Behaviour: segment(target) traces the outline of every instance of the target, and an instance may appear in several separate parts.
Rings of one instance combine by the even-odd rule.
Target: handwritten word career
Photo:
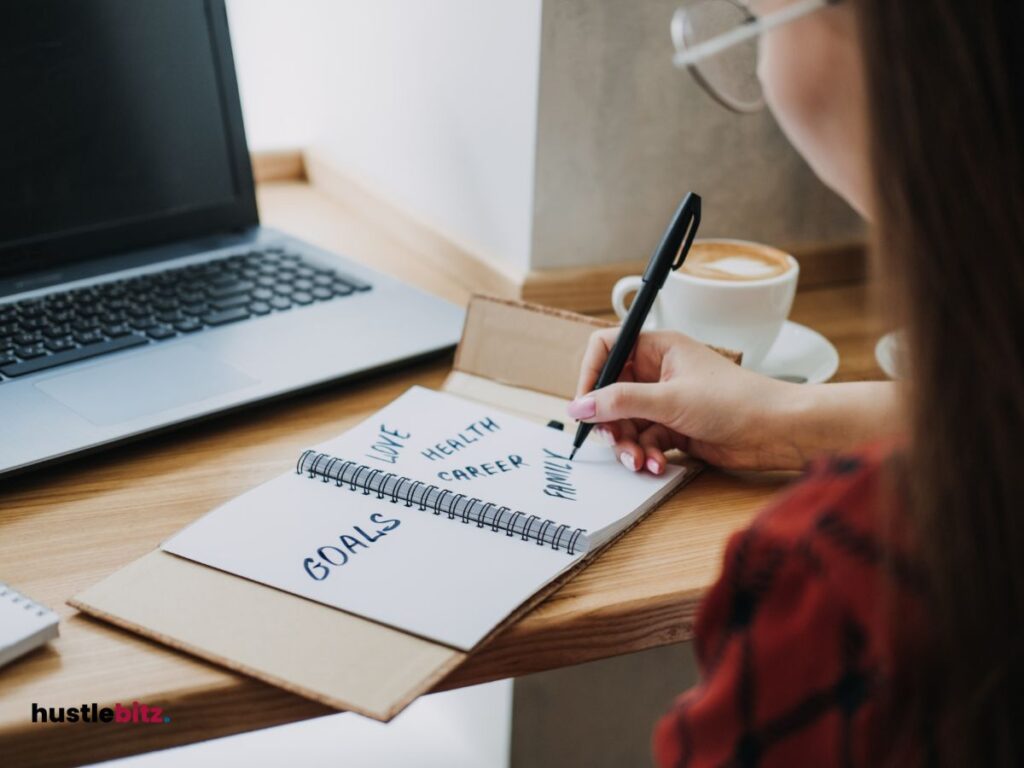
[[[376,542],[401,525],[401,521],[396,518],[388,518],[380,513],[372,513],[369,517],[375,528],[372,533],[357,525],[352,527],[352,534],[344,533],[337,536],[341,546],[328,545],[319,547],[316,552],[317,557],[306,557],[302,563],[307,574],[316,581],[322,581],[330,575],[331,566],[339,567],[345,565],[353,557],[363,550],[367,550]]]
[[[457,434],[420,452],[423,456],[433,461],[443,461],[446,457],[454,455],[458,451],[466,448],[470,445],[477,442],[488,434],[502,429],[493,418],[487,418],[473,422]]]
[[[411,433],[389,428],[381,423],[377,440],[371,445],[369,452],[365,454],[368,458],[385,463],[396,464],[401,450],[405,446],[405,442],[411,437]]]
[[[467,466],[455,469],[439,471],[436,475],[445,482],[468,480],[512,471],[527,465],[521,456],[512,454],[505,459],[496,460],[492,462],[486,462],[473,466]]]

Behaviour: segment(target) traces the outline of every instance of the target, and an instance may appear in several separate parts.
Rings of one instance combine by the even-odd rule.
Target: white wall
[[[254,149],[318,145],[335,165],[470,250],[518,269],[528,267],[533,207],[533,165],[537,107],[541,0],[334,0],[230,0],[229,13],[250,146]]]
[[[307,147],[324,125],[323,95],[321,77],[322,61],[330,52],[310,43],[311,31],[320,28],[320,18],[332,3],[315,0],[228,0],[227,9],[248,142],[253,151]]]

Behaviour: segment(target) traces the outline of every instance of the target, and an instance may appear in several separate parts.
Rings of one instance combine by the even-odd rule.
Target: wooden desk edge
[[[170,691],[158,699],[142,703],[163,707],[173,719],[169,725],[150,728],[139,725],[113,731],[100,725],[80,723],[55,725],[30,722],[31,703],[26,703],[25,721],[0,732],[5,755],[19,764],[46,766],[71,766],[163,749],[331,714],[336,712],[330,708],[244,676],[224,671],[226,684]],[[577,664],[691,639],[700,592],[682,598],[665,593],[660,599],[616,604],[591,612],[584,619],[567,622],[549,621],[538,631],[530,631],[529,625],[515,624],[477,652],[433,689],[437,692]],[[39,702],[41,706],[76,706],[84,702]],[[153,642],[152,646],[161,652],[178,653]],[[75,620],[98,621],[80,613]],[[133,641],[151,643],[132,635]]]

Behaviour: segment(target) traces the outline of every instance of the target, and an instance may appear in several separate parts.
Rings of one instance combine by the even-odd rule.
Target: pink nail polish
[[[625,467],[631,471],[636,472],[638,468],[634,458],[631,453],[623,451],[620,455],[620,461]]]
[[[659,475],[661,473],[661,469],[657,462],[652,458],[648,458],[646,463],[646,467],[648,471],[655,475]]]
[[[593,417],[596,413],[596,402],[594,398],[588,395],[574,400],[568,404],[567,413],[573,418],[580,419],[588,419]]]

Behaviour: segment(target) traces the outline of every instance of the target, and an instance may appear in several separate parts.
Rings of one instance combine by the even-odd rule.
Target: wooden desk
[[[359,383],[342,385],[240,413],[10,481],[0,487],[0,577],[56,610],[62,617],[60,640],[0,671],[0,755],[6,765],[77,765],[327,714],[324,707],[194,659],[77,614],[63,603],[68,597],[157,546],[160,541],[212,507],[287,469],[298,449],[344,430],[365,413],[383,406],[412,384],[439,387],[450,361],[444,359]],[[664,505],[568,585],[477,654],[440,686],[450,687],[518,675],[689,639],[696,605],[717,572],[721,551],[729,532],[745,523],[782,481],[777,478],[729,476],[710,470]],[[264,184],[259,193],[264,221],[359,259],[459,302],[473,289],[457,275],[438,275],[420,265],[414,254],[303,183]],[[879,378],[871,350],[882,328],[868,317],[865,287],[850,285],[805,292],[797,297],[793,318],[817,328],[837,344],[843,360],[838,379]],[[42,725],[30,722],[31,706],[71,706],[135,701],[163,707],[174,720],[165,726]]]

